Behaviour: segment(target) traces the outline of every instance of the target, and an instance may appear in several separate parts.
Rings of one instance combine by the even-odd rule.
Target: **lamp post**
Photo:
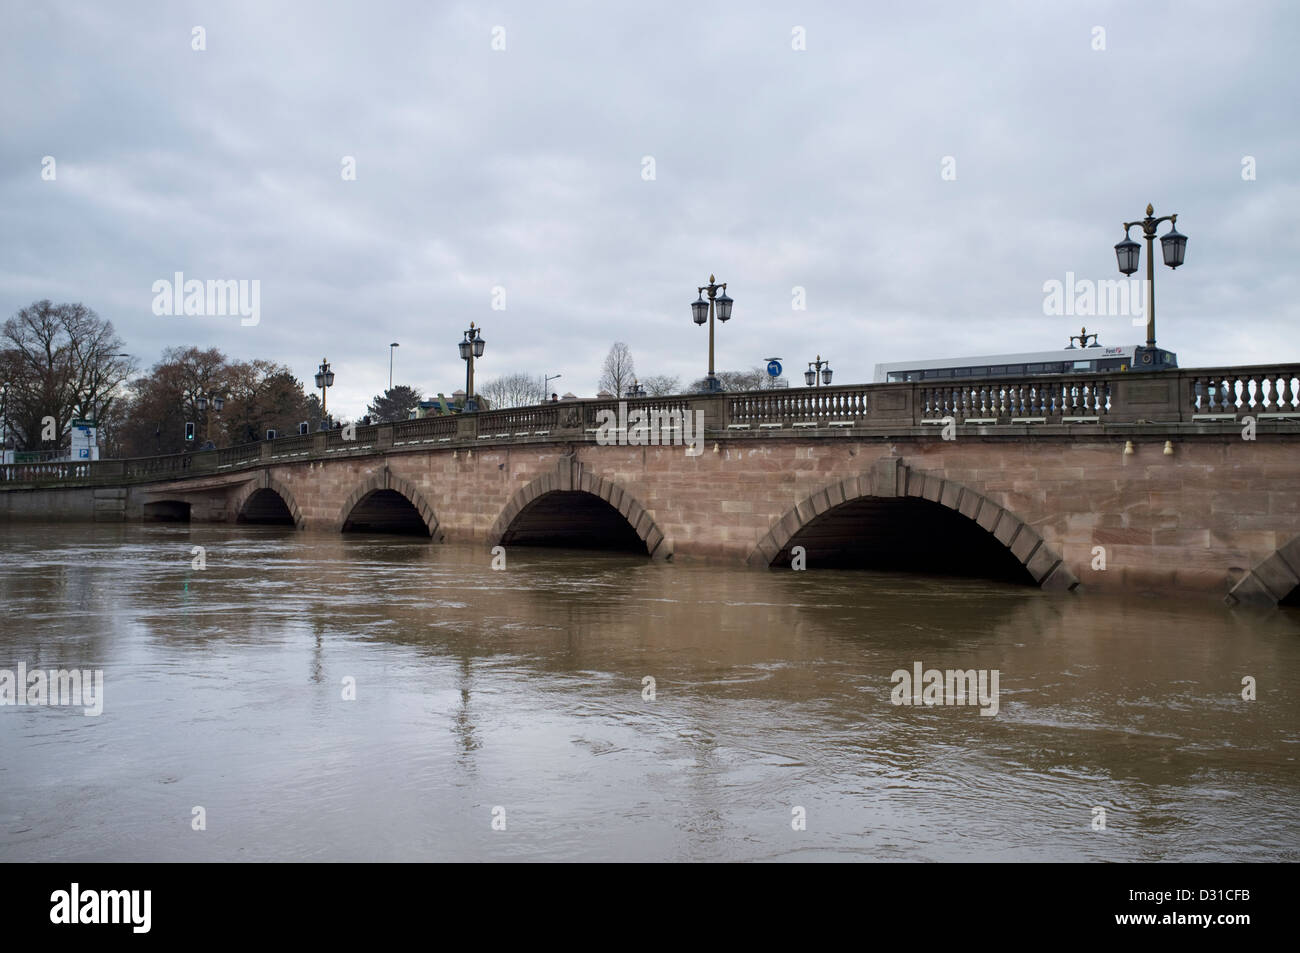
[[[718,392],[722,389],[721,382],[716,378],[714,360],[714,332],[715,301],[717,321],[727,322],[731,316],[733,301],[726,293],[726,283],[716,284],[714,275],[710,275],[708,286],[698,286],[699,297],[691,304],[693,322],[701,326],[707,321],[709,325],[709,363],[706,387],[707,392]],[[703,296],[706,289],[708,293],[707,302]],[[722,295],[716,294],[720,288]]]
[[[400,346],[398,342],[394,342],[389,344],[390,350],[390,363],[389,390],[390,392],[392,390],[393,382],[393,359],[394,349]]]
[[[559,379],[563,376],[560,374],[548,376],[544,374],[544,385],[543,402],[549,400],[548,393],[549,395],[549,382],[552,380]]]
[[[819,386],[818,378],[820,373],[820,384],[830,386],[833,372],[829,365],[829,360],[823,361],[818,354],[815,362],[810,362],[804,375],[807,386],[815,387]]]
[[[316,387],[322,391],[322,430],[327,424],[328,418],[326,413],[327,389],[334,384],[335,375],[331,369],[327,359],[323,358],[315,378]]]
[[[1134,273],[1138,268],[1140,253],[1140,245],[1129,237],[1129,230],[1141,224],[1147,247],[1147,336],[1146,347],[1139,350],[1138,360],[1143,364],[1159,363],[1156,351],[1153,243],[1160,223],[1167,221],[1171,222],[1171,228],[1161,239],[1163,262],[1173,270],[1183,264],[1187,237],[1176,230],[1177,214],[1155,217],[1153,206],[1148,204],[1145,218],[1134,222],[1124,222],[1125,238],[1115,246],[1119,270],[1126,276]]]
[[[7,417],[9,384],[7,381],[0,383],[0,464],[6,464],[11,462],[8,446],[8,422]]]
[[[212,394],[210,398],[212,404],[213,412],[219,417],[224,407],[224,395]],[[205,444],[211,442],[211,432],[210,430],[211,418],[205,415]]]
[[[473,381],[475,359],[482,356],[485,346],[485,340],[482,336],[482,330],[476,328],[474,322],[470,322],[470,328],[463,333],[463,339],[458,345],[460,356],[467,362],[467,372],[466,395],[464,409],[467,413],[477,411],[477,403],[474,396]]]
[[[210,418],[207,413],[208,402],[211,401],[214,413],[220,414],[224,407],[224,396],[214,393],[206,394],[199,388],[183,392],[184,396],[192,402],[196,411],[202,415],[202,429],[205,444],[210,440]]]
[[[1070,336],[1067,349],[1075,349],[1074,341],[1079,341],[1079,348],[1100,347],[1098,340],[1098,333],[1088,333],[1085,326],[1081,328],[1080,334]]]

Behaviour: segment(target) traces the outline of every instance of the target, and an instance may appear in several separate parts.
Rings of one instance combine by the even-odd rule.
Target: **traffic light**
[[[193,441],[195,436],[195,424],[192,422],[186,422],[185,427],[185,440],[188,442]]]

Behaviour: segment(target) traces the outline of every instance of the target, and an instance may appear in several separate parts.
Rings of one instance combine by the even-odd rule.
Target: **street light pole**
[[[389,344],[390,350],[390,365],[389,390],[390,392],[392,390],[393,382],[393,349],[400,346],[398,342],[394,342]]]
[[[474,396],[473,381],[475,358],[482,356],[485,346],[485,340],[482,336],[482,329],[477,329],[472,321],[469,329],[463,333],[463,339],[458,345],[460,356],[467,362],[467,373],[466,394],[464,410],[469,413],[477,410],[477,403]]]
[[[224,403],[224,396],[216,394],[211,394],[210,398],[212,405],[213,413],[219,416],[223,409]],[[211,417],[205,414],[204,420],[205,428],[205,444],[211,442]]]
[[[548,376],[544,375],[544,385],[543,402],[548,401],[549,385],[550,380],[560,379],[562,377],[561,373],[556,375]]]
[[[331,369],[327,359],[323,358],[315,378],[316,387],[322,391],[322,423],[328,422],[327,411],[327,388],[333,386],[335,376]]]
[[[1155,305],[1153,244],[1159,224],[1166,221],[1171,222],[1171,229],[1161,239],[1163,262],[1173,270],[1183,264],[1187,237],[1176,230],[1177,214],[1155,217],[1152,203],[1147,205],[1145,218],[1138,221],[1123,223],[1126,238],[1115,246],[1119,269],[1124,275],[1131,275],[1137,270],[1140,246],[1129,237],[1131,227],[1141,225],[1147,246],[1147,337],[1146,348],[1139,358],[1143,364],[1160,363],[1156,358]]]
[[[714,275],[710,275],[709,284],[705,286],[697,286],[699,297],[691,304],[693,321],[698,325],[703,325],[707,320],[709,327],[709,363],[706,388],[709,392],[721,391],[721,384],[715,373],[714,350],[715,333],[714,329],[715,303],[717,320],[726,323],[730,318],[734,302],[726,293],[726,283],[716,284]],[[708,301],[702,296],[707,289]],[[722,295],[716,294],[720,288]]]

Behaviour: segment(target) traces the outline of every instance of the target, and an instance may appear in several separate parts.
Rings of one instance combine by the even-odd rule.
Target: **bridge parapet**
[[[0,488],[45,485],[114,485],[155,482],[255,468],[272,463],[295,463],[352,456],[523,443],[591,441],[603,410],[617,414],[621,402],[631,411],[702,414],[708,439],[790,439],[858,433],[864,436],[933,436],[935,421],[950,417],[959,424],[978,426],[981,436],[1022,437],[1028,425],[1039,425],[1041,433],[1071,433],[1081,426],[1126,432],[1159,426],[1183,435],[1229,432],[1241,417],[1252,415],[1279,432],[1300,433],[1300,363],[1243,367],[1006,378],[973,381],[889,383],[723,394],[569,401],[461,415],[432,417],[355,428],[349,441],[341,430],[285,437],[212,451],[95,462],[54,461],[0,465]]]

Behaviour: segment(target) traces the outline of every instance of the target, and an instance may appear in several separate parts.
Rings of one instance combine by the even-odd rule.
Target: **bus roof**
[[[1043,363],[1072,360],[1093,360],[1111,357],[1132,356],[1140,345],[1131,345],[1062,349],[1050,351],[1008,354],[977,355],[951,358],[894,362],[877,364],[874,377],[877,382],[883,381],[890,372],[1023,363]]]

